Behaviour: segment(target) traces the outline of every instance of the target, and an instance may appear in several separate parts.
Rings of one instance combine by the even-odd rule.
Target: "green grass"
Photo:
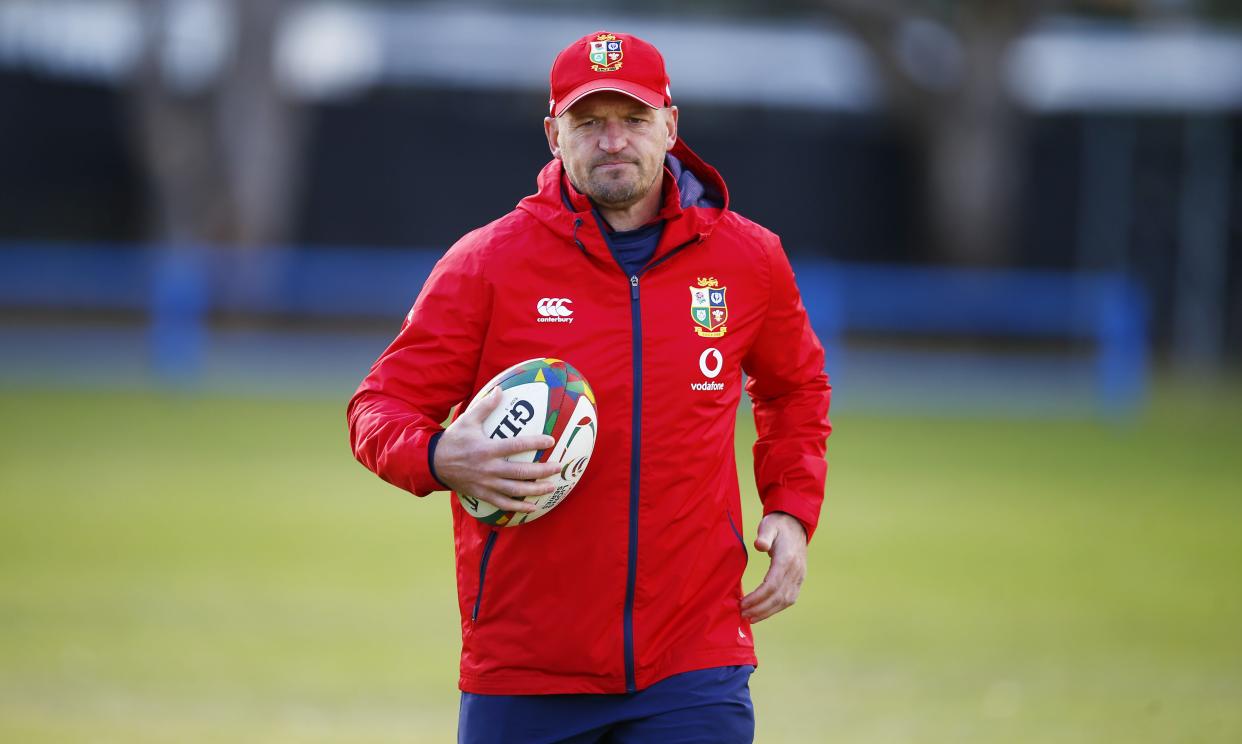
[[[384,484],[354,463],[347,449],[342,402],[6,390],[0,401],[0,742],[448,742],[455,729],[457,630],[448,506],[443,495],[421,501]],[[762,666],[752,680],[761,742],[1242,742],[1242,396],[1235,390],[1202,397],[1164,392],[1142,418],[1125,427],[1076,421],[940,420],[839,414],[830,448],[829,498],[801,601],[793,609],[756,627]],[[755,585],[767,560],[754,558],[747,588]],[[748,532],[758,512],[750,494]]]

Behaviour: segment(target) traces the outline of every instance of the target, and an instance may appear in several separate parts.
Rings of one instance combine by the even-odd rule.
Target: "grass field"
[[[0,397],[0,742],[448,742],[454,740],[458,641],[447,500],[418,500],[384,484],[354,463],[347,449],[342,401],[7,390]],[[830,450],[829,500],[800,603],[755,629],[763,666],[752,680],[760,742],[935,743],[1242,742],[1242,395],[1235,391],[1204,396],[1164,391],[1141,419],[1123,427],[1082,421],[938,420],[840,414]],[[753,587],[766,560],[755,560],[746,588]],[[752,538],[756,509],[751,494],[747,527]]]

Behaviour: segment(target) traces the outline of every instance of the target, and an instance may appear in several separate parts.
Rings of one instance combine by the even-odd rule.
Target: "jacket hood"
[[[663,201],[658,217],[666,222],[655,254],[655,259],[685,242],[705,240],[728,209],[728,190],[720,174],[679,139],[666,155]],[[611,260],[611,255],[593,213],[590,199],[576,190],[565,175],[561,160],[553,158],[538,175],[538,191],[522,200],[517,206],[587,253]]]

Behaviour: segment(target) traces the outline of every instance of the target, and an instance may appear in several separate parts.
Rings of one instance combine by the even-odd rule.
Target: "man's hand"
[[[798,596],[806,571],[807,538],[805,530],[799,521],[789,514],[774,512],[764,517],[758,527],[755,548],[770,555],[771,564],[761,584],[752,592],[743,598],[741,604],[742,613],[749,622],[755,623],[767,618],[794,604]]]
[[[434,453],[435,474],[441,482],[458,492],[491,504],[504,511],[531,512],[537,507],[520,499],[537,497],[555,491],[555,484],[533,482],[560,471],[556,463],[519,463],[506,461],[504,457],[517,453],[549,448],[554,444],[553,438],[546,435],[522,435],[507,439],[488,439],[482,429],[483,422],[499,403],[501,396],[498,388],[455,420],[440,437]]]

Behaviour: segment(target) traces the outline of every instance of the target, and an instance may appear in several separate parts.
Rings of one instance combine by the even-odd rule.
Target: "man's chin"
[[[635,193],[635,189],[599,188],[594,188],[589,195],[596,204],[603,207],[613,209],[621,209],[631,206],[641,200],[643,195]]]

